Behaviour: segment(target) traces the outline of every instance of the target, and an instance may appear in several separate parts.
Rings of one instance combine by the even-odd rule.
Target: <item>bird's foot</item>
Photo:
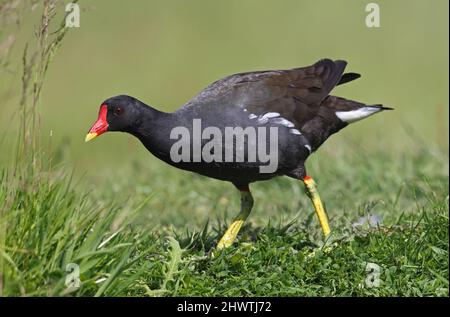
[[[219,250],[226,248],[232,245],[236,238],[239,231],[243,224],[245,220],[239,219],[237,220],[236,220],[232,223],[218,243],[217,248]]]
[[[306,190],[308,196],[311,200],[313,204],[316,213],[319,219],[320,224],[323,232],[325,236],[329,235],[331,231],[329,226],[327,214],[326,213],[319,195],[316,184],[312,177],[306,175],[303,180]]]

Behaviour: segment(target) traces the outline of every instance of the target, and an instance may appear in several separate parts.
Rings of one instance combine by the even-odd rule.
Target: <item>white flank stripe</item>
[[[276,112],[269,112],[265,114],[262,117],[262,119],[266,119],[267,117],[267,119],[276,117],[280,116],[280,114]]]
[[[268,118],[260,117],[258,119],[258,123],[260,124],[264,124],[268,122],[269,119]]]
[[[356,110],[348,111],[339,111],[335,113],[338,118],[344,122],[349,123],[351,123],[362,119],[374,114],[374,113],[378,112],[383,109],[377,107],[373,107],[367,106],[368,107],[363,107]]]
[[[295,129],[289,129],[289,132],[293,134],[301,135],[301,132],[299,130]]]
[[[312,149],[310,145],[307,144],[303,146],[307,149],[308,149],[308,150],[311,154],[312,150]]]
[[[258,117],[259,116],[257,116],[254,114],[250,114],[249,117],[249,119],[254,119]]]

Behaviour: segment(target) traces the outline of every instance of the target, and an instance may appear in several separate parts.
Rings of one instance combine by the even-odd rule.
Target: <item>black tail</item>
[[[351,81],[355,80],[361,77],[361,75],[357,73],[346,73],[342,75],[341,78],[337,84],[338,85],[344,84]]]

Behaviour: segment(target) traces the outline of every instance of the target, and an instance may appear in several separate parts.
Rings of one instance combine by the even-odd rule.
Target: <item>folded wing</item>
[[[190,101],[185,107],[215,104],[217,107],[226,106],[239,107],[252,114],[259,115],[270,112],[278,112],[283,117],[292,121],[298,127],[313,117],[317,112],[320,104],[335,86],[359,78],[358,74],[351,73],[343,75],[347,62],[340,60],[333,61],[329,59],[323,59],[311,66],[286,70],[264,71],[241,73],[226,77],[211,84]]]

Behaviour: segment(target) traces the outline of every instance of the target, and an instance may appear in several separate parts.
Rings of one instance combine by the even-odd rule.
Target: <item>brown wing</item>
[[[265,71],[244,73],[232,75],[215,82],[201,92],[186,105],[216,104],[218,106],[235,106],[245,109],[249,112],[257,115],[269,112],[277,112],[287,119],[292,121],[299,127],[317,113],[318,106],[322,101],[339,82],[346,66],[346,62],[341,60],[333,61],[329,59],[323,59],[311,66],[286,70]]]

